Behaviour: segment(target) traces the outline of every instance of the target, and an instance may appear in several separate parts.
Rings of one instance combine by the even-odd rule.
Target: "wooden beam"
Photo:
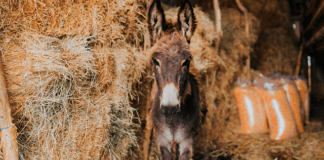
[[[303,16],[304,17],[305,17],[302,23],[303,23],[303,26],[306,26],[305,29],[310,22],[312,19],[312,17],[314,17],[315,12],[320,4],[322,0],[312,0],[310,5],[307,9],[307,10]]]
[[[298,75],[299,75],[301,64],[302,55],[303,51],[303,45],[301,45],[299,50],[296,66],[295,73],[293,74]]]
[[[305,40],[305,42],[309,41],[324,25],[324,0],[314,0],[308,10],[304,16],[302,24],[304,29],[303,32],[303,36]]]
[[[0,128],[2,128],[1,133],[1,141],[2,149],[4,156],[4,160],[17,160],[19,159],[18,152],[18,148],[17,141],[16,136],[17,138],[17,130],[15,126],[14,126],[12,122],[10,105],[7,90],[6,80],[4,74],[2,64],[2,58],[0,58]]]
[[[316,54],[314,55],[323,54],[324,52],[324,25],[310,40],[305,43],[304,52],[309,53],[307,54],[312,55]]]

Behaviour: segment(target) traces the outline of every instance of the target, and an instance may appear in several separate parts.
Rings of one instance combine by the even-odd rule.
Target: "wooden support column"
[[[301,64],[302,55],[303,51],[303,43],[300,47],[297,59],[295,73],[293,74],[298,75],[299,75]]]
[[[216,32],[217,36],[215,40],[216,46],[215,44],[216,54],[218,54],[218,52],[221,38],[223,35],[223,33],[221,27],[221,14],[218,0],[213,0],[214,9],[215,13],[216,27]]]
[[[248,12],[246,8],[241,4],[240,0],[236,0],[237,5],[242,12],[244,13],[245,21],[245,29],[247,37],[249,37],[249,27],[248,16]]]
[[[1,141],[2,149],[4,156],[4,160],[18,160],[19,158],[18,154],[17,135],[17,130],[15,126],[14,126],[12,122],[10,105],[8,97],[6,81],[5,78],[2,65],[2,58],[0,58],[0,128],[2,128],[1,132],[0,130],[1,136]]]
[[[148,160],[149,158],[149,153],[151,141],[153,126],[150,110],[151,110],[151,104],[152,100],[151,95],[150,93],[146,94],[148,95],[145,108],[145,120],[146,122],[145,127],[143,130],[143,135],[144,137],[143,142],[142,146],[143,144],[142,156],[143,160]],[[144,51],[145,53],[150,49],[151,45],[151,38],[148,29],[148,27],[145,28],[144,39]],[[146,3],[147,12],[146,14],[148,17],[148,14],[149,8],[151,4],[151,0],[147,0]],[[152,90],[152,83],[153,81],[148,80],[147,83],[148,83],[148,87],[147,90],[150,91]],[[149,76],[151,76],[151,68],[147,68],[148,77]]]
[[[249,28],[248,13],[247,9],[244,7],[240,1],[241,0],[236,0],[237,5],[239,9],[243,12],[245,21],[245,27],[246,37],[249,38]],[[247,75],[250,79],[251,75],[250,70],[250,55],[251,54],[247,55],[246,61]]]

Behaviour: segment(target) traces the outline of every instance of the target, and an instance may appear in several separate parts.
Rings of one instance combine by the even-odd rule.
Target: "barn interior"
[[[250,64],[252,70],[265,74],[274,73],[279,73],[285,75],[299,75],[307,79],[310,89],[310,102],[311,106],[310,113],[310,117],[312,124],[306,127],[307,132],[318,131],[322,133],[323,129],[324,110],[323,83],[323,66],[321,63],[324,44],[323,43],[324,16],[323,1],[317,0],[309,0],[267,1],[254,1],[242,0],[241,3],[246,9],[260,20],[260,28],[257,39],[250,54],[251,58]],[[252,146],[258,143],[253,144],[254,139],[250,137],[240,144],[233,142],[233,137],[228,143],[232,145],[225,145],[219,140],[214,144],[219,145],[220,150],[209,151],[201,155],[197,154],[196,159],[290,159],[323,159],[322,153],[317,156],[311,158],[306,150],[307,156],[302,156],[297,152],[287,151],[289,147],[297,149],[289,145],[283,143],[279,144],[272,143],[267,156],[256,156],[259,151],[254,152],[250,149],[259,150]],[[210,19],[215,19],[214,8],[213,1],[199,1],[191,0],[190,2],[195,5],[201,7],[203,11],[209,13]],[[242,13],[245,12],[240,7],[237,1],[219,1],[219,5],[222,12],[224,8],[234,8]],[[170,6],[179,6],[182,2],[171,0],[164,0],[163,3]],[[278,150],[271,150],[276,147],[282,148]],[[302,144],[303,147],[307,148],[307,144]],[[254,156],[245,156],[250,153]],[[293,60],[288,63],[287,59]],[[316,148],[321,146],[311,146]],[[263,142],[267,144],[272,142]],[[301,135],[302,137],[307,135]]]
[[[9,99],[13,126],[18,147],[17,153],[20,159],[150,159],[161,159],[153,132],[150,128],[149,114],[152,73],[147,65],[146,52],[150,46],[147,39],[146,22],[147,9],[152,0],[102,0],[92,1],[70,0],[40,0],[34,1],[0,0],[0,50]],[[324,0],[189,0],[192,5],[197,19],[197,28],[190,44],[194,62],[192,68],[199,82],[204,116],[196,138],[194,160],[252,159],[276,159],[280,160],[317,159],[324,159],[324,64],[321,63],[324,59]],[[298,75],[306,78],[310,93],[310,124],[305,125],[305,131],[296,138],[278,141],[269,139],[269,133],[257,134],[242,134],[237,104],[232,93],[238,77],[253,79],[259,73],[265,74],[278,73],[282,75]],[[161,0],[167,17],[174,20],[181,2],[177,0]],[[0,159],[6,159],[5,145],[1,143]],[[219,12],[215,11],[215,2],[218,2]],[[0,128],[8,127],[1,124]]]

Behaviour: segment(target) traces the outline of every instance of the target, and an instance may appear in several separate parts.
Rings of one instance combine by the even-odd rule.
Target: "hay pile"
[[[145,68],[144,54],[142,50],[144,25],[143,20],[144,5],[142,1],[125,0],[73,2],[67,1],[47,1],[0,1],[1,22],[0,31],[0,45],[8,86],[8,90],[15,124],[18,128],[18,132],[28,131],[36,138],[36,145],[29,134],[24,134],[19,142],[20,153],[24,159],[97,159],[101,158],[118,159],[125,156],[130,146],[136,145],[135,130],[138,126],[132,121],[136,117],[130,101],[137,96],[136,90],[132,90],[134,83],[140,80]]]
[[[223,139],[218,144],[219,148],[210,152],[210,156],[214,158],[218,157],[219,158],[223,157],[231,159],[262,159],[266,160],[281,159],[323,159],[324,141],[323,137],[324,135],[323,128],[321,122],[311,122],[311,124],[305,127],[306,133],[301,134],[300,138],[293,139],[280,141],[270,140],[267,134],[241,134],[233,133],[222,137]]]

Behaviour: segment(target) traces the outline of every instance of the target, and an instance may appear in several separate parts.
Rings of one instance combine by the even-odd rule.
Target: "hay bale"
[[[131,105],[131,100],[135,98],[137,93],[133,89],[133,85],[140,80],[145,69],[145,57],[143,53],[138,51],[134,48],[122,49],[116,49],[109,52],[110,48],[106,48],[102,49],[99,49],[100,53],[109,53],[104,56],[108,57],[112,56],[115,64],[114,68],[114,72],[110,72],[113,78],[111,83],[107,83],[110,85],[107,87],[103,87],[100,92],[107,95],[104,96],[109,99],[111,111],[110,117],[109,134],[108,150],[103,154],[108,157],[115,153],[115,157],[123,157],[127,156],[127,152],[129,148],[137,143],[137,137],[135,136],[135,132],[138,128],[137,124],[132,121],[137,117],[132,113],[135,113],[135,109]],[[98,64],[104,68],[111,69],[109,61],[100,61],[104,64]],[[106,77],[110,77],[103,74],[99,75],[99,79],[103,79]],[[108,85],[103,81],[99,81],[99,86]],[[103,72],[109,73],[104,69],[98,72],[104,73]]]
[[[144,0],[137,1],[137,2],[130,0],[114,0],[106,1],[102,0],[94,2],[95,1],[59,1],[47,0],[40,2],[28,1],[0,0],[2,16],[1,20],[2,24],[3,32],[13,31],[18,32],[22,30],[35,32],[50,36],[57,37],[68,35],[96,35],[97,40],[112,45],[124,45],[125,42],[138,45],[143,41],[143,30],[144,26],[142,22],[144,10]]]
[[[4,63],[8,81],[8,88],[12,98],[16,110],[20,110],[23,112],[18,112],[18,117],[25,116],[25,122],[18,127],[28,127],[25,129],[35,136],[37,142],[40,146],[39,154],[35,157],[31,156],[37,151],[34,145],[30,153],[23,152],[25,157],[58,159],[79,158],[80,154],[72,154],[84,149],[79,148],[75,140],[79,133],[87,133],[88,125],[96,121],[90,120],[93,117],[83,118],[83,116],[87,117],[84,112],[78,112],[78,110],[83,111],[87,109],[86,105],[80,105],[84,99],[89,99],[92,90],[94,86],[91,85],[94,80],[91,76],[95,74],[96,68],[95,59],[92,52],[88,51],[86,47],[87,41],[85,37],[78,36],[74,37],[67,37],[61,40],[57,38],[26,32],[20,34],[21,41],[19,45],[8,46],[8,48],[3,48]],[[91,121],[87,125],[87,121]],[[88,105],[92,103],[88,102]]]
[[[293,33],[292,23],[290,20],[290,16],[289,1],[283,1],[251,0],[241,0],[242,4],[246,7],[249,12],[255,16],[260,20],[260,26],[262,30],[258,36],[259,38],[255,46],[255,51],[251,53],[251,67],[254,69],[259,71],[264,74],[279,72],[283,74],[289,75],[293,74],[292,71],[295,68],[297,59],[294,57],[297,57],[298,51],[295,45],[299,42],[296,37]],[[229,1],[224,4],[232,5]]]
[[[276,28],[272,28],[263,30],[260,34],[259,40],[256,44],[256,48],[253,54],[252,65],[253,68],[259,70],[261,73],[266,74],[278,72],[284,75],[292,75],[296,66],[297,59],[298,55],[298,51],[294,44],[293,38],[292,38],[284,27],[280,27]]]
[[[248,12],[252,14],[259,19],[261,28],[265,29],[267,28],[271,28],[284,24],[281,22],[289,22],[289,1],[284,1],[270,0],[272,1],[266,0],[240,0],[240,1],[244,7],[248,10]],[[220,0],[220,7],[223,8],[238,8],[236,3],[235,0]]]
[[[137,117],[133,114],[135,109],[131,105],[131,101],[139,93],[132,86],[140,80],[145,68],[144,54],[142,50],[144,27],[144,5],[143,1],[124,0],[75,2],[61,1],[48,1],[37,2],[33,1],[0,1],[1,9],[1,18],[0,45],[8,86],[14,120],[19,132],[28,131],[35,137],[39,151],[29,135],[23,135],[20,141],[20,147],[23,158],[30,159],[97,159],[101,158],[118,159],[125,157],[130,147],[136,145],[135,130],[137,126],[132,120]]]

